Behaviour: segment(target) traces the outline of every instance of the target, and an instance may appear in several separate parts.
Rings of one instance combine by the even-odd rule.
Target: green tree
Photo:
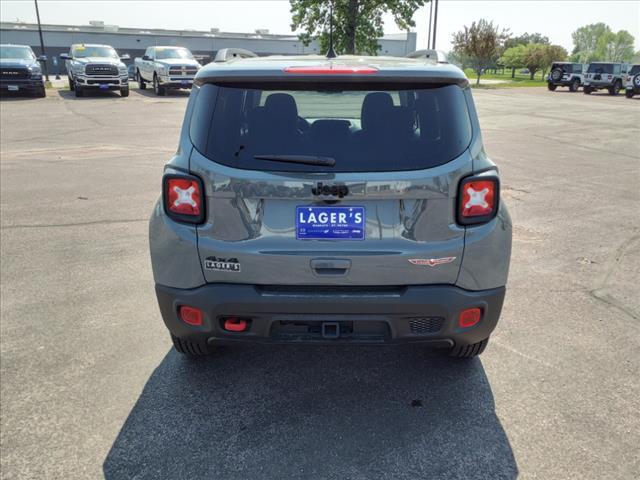
[[[505,48],[511,48],[519,45],[538,44],[550,44],[548,37],[544,36],[539,33],[524,33],[524,34],[517,36],[509,38],[505,41]]]
[[[510,48],[506,49],[498,61],[498,63],[512,70],[512,74],[511,78],[515,78],[515,70],[518,68],[524,67],[524,52],[526,47],[522,44],[519,44]]]
[[[608,32],[602,35],[599,39],[597,49],[598,54],[603,61],[620,62],[628,62],[634,57],[634,37],[627,30],[621,30],[616,33]]]
[[[572,35],[574,46],[572,60],[581,63],[587,63],[598,60],[603,60],[601,48],[602,42],[601,38],[605,35],[611,33],[610,27],[601,22],[594,24],[586,25],[577,29]]]
[[[363,53],[376,55],[380,47],[377,41],[383,34],[383,14],[391,12],[398,27],[405,30],[415,26],[413,19],[414,12],[430,0],[290,0],[290,9],[292,16],[291,27],[293,31],[301,29],[300,40],[307,46],[316,36],[320,41],[320,46],[325,51],[328,47],[330,8],[333,3],[333,35],[334,47],[337,52],[347,54]]]
[[[540,44],[531,44],[524,47],[523,60],[524,65],[529,71],[531,80],[533,80],[536,72],[542,69],[548,61],[548,55],[547,46]]]
[[[484,69],[495,63],[499,56],[500,50],[503,46],[508,34],[507,30],[501,30],[491,22],[482,19],[477,22],[474,21],[470,27],[464,26],[464,29],[458,32],[453,35],[453,49],[456,54],[461,55],[469,59],[469,65],[473,68],[477,75],[477,84],[479,84],[481,75]]]

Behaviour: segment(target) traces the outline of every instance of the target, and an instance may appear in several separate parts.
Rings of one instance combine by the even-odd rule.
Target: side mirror
[[[128,60],[130,59],[130,55],[127,53],[126,53],[120,56],[121,61],[122,60]]]
[[[69,60],[72,58],[66,53],[61,53],[59,56],[60,59],[65,60]]]
[[[142,60],[149,61],[152,59],[147,55],[143,55]]]
[[[37,57],[37,61],[44,62],[48,61],[47,60],[47,56],[46,55],[42,55]]]

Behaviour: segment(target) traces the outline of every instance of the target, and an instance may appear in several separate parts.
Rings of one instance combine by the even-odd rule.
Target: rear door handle
[[[351,260],[347,259],[318,258],[320,259],[312,259],[310,263],[313,272],[317,275],[331,275],[338,276],[347,274],[351,266]]]

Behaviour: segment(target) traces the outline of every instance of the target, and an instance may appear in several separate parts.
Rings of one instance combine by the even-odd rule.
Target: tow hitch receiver
[[[337,339],[340,335],[340,326],[338,322],[323,322],[321,327],[322,337],[326,339]]]

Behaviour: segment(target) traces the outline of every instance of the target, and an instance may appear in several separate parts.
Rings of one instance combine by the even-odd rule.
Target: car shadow
[[[36,100],[41,99],[41,97],[37,97],[32,94],[28,92],[12,92],[2,91],[0,94],[0,101],[17,101],[32,100]],[[48,90],[46,94],[49,94]]]
[[[187,97],[191,94],[191,90],[185,89],[170,89],[166,91],[165,95],[161,96],[156,95],[153,90],[152,86],[148,86],[145,90],[138,89],[132,90],[141,95],[147,97],[157,98],[174,97]]]
[[[454,360],[417,348],[371,347],[348,348],[330,347],[266,347],[226,349],[209,358],[190,360],[171,350],[152,374],[103,462],[105,479],[248,478],[328,478],[389,479],[414,478],[514,479],[519,474],[510,443],[497,417],[492,392],[480,359]]]
[[[95,91],[91,90],[89,91],[85,90],[83,97],[76,97],[75,92],[67,89],[63,90],[58,90],[58,95],[63,98],[69,100],[78,100],[97,99],[102,98],[106,99],[121,98],[125,99],[127,97],[121,97],[119,91],[100,91],[96,89]]]

